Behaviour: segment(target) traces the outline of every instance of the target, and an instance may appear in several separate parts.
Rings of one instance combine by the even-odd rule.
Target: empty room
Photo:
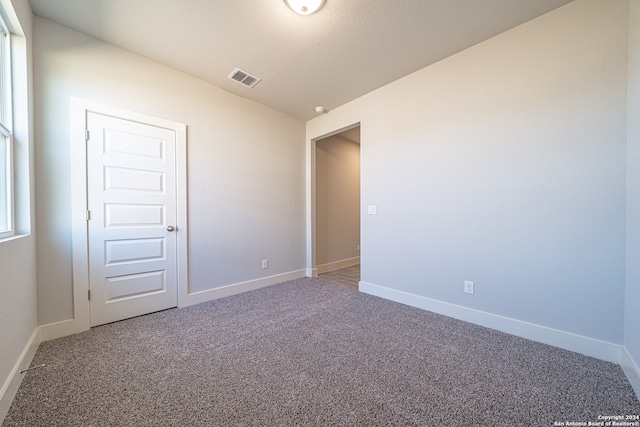
[[[640,426],[640,0],[0,0],[0,422],[1,426],[268,426],[272,425],[523,426]]]

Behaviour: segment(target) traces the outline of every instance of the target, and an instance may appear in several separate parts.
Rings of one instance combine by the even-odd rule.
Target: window
[[[14,233],[14,210],[13,187],[12,121],[11,74],[10,35],[7,28],[0,15],[0,238],[12,236]]]

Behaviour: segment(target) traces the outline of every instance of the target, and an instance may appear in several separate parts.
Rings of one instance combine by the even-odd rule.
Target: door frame
[[[316,159],[317,141],[333,136],[356,127],[362,127],[361,122],[358,121],[312,138],[307,135],[306,154],[307,173],[306,178],[307,193],[306,204],[306,273],[307,277],[318,277],[316,242],[317,237],[316,226]],[[360,203],[362,206],[362,197]]]
[[[90,303],[88,298],[89,284],[89,264],[87,210],[87,156],[85,132],[89,112],[174,130],[176,137],[176,162],[177,244],[177,270],[178,308],[186,305],[188,294],[187,185],[187,126],[183,124],[114,107],[75,97],[70,97],[71,115],[70,133],[71,151],[71,196],[72,218],[72,255],[73,265],[72,269],[74,312],[74,333],[82,332],[90,329]]]

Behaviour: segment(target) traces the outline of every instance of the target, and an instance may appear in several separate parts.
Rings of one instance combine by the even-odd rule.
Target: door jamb
[[[72,218],[72,270],[73,290],[74,332],[79,333],[90,329],[90,305],[88,297],[89,281],[88,229],[87,218],[87,158],[85,133],[87,122],[87,116],[89,112],[157,126],[175,131],[176,137],[176,157],[177,247],[177,270],[178,308],[186,305],[188,295],[187,194],[187,126],[183,124],[109,106],[84,99],[71,97],[70,101],[71,109],[71,196]]]
[[[308,139],[306,155],[307,166],[307,201],[306,233],[306,261],[307,265],[306,272],[307,277],[318,277],[316,250],[316,157],[317,141],[338,134],[356,127],[361,127],[361,122],[359,121],[313,138]]]

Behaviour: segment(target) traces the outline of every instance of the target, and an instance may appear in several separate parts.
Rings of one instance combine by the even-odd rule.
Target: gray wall
[[[625,326],[625,347],[637,364],[640,363],[640,2],[630,1],[629,40],[628,95],[627,138],[628,136],[627,157],[627,259]]]
[[[357,247],[360,243],[360,145],[338,135],[330,137],[317,141],[316,158],[316,265],[320,266],[359,257]]]
[[[195,292],[293,271],[304,269],[304,123],[300,120],[222,90],[190,76],[40,18],[36,18],[35,32],[36,90],[37,187],[38,267],[38,311],[40,324],[48,324],[69,319],[73,316],[71,247],[70,178],[69,112],[71,96],[187,124],[189,259],[190,292]],[[269,270],[261,270],[261,259],[269,259]]]
[[[308,141],[354,123],[361,122],[361,152],[362,206],[377,204],[377,215],[362,215],[361,281],[389,289],[611,343],[623,344],[625,270],[627,10],[629,3],[582,0],[567,5],[368,94],[307,123]],[[476,281],[476,295],[462,293],[464,280]]]
[[[21,237],[0,243],[0,389],[9,378],[11,371],[36,330],[37,324],[36,299],[36,242],[32,222],[34,217],[33,148],[33,137],[31,115],[33,100],[32,94],[25,86],[14,87],[14,142],[17,177],[16,181],[18,212],[18,230]],[[28,82],[32,81],[31,53],[32,35],[32,17],[30,8],[26,0],[12,0],[11,2],[3,1],[3,5],[12,3],[23,32],[23,36],[14,37],[14,76],[28,74]]]

